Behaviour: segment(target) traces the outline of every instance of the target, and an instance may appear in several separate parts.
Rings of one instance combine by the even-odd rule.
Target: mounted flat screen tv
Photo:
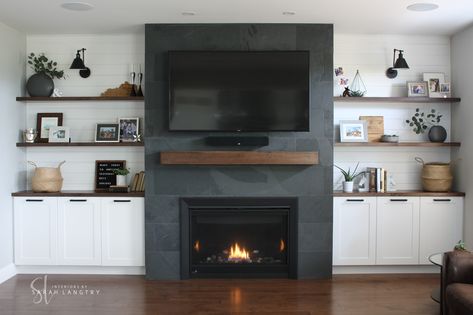
[[[176,131],[238,131],[247,132],[270,131],[309,131],[309,52],[305,51],[169,51],[169,130]]]

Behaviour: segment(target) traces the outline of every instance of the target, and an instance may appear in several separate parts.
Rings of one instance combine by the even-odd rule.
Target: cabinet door
[[[376,263],[381,265],[398,264],[419,264],[419,197],[377,197],[377,256]]]
[[[103,225],[102,236],[102,264],[108,266],[144,266],[144,198],[101,198],[102,210],[102,221]]]
[[[376,197],[358,197],[354,198],[334,197],[334,204],[333,253],[333,261],[334,265],[371,265],[375,264],[376,229]]]
[[[455,244],[463,238],[463,212],[464,210],[463,197],[421,197],[420,210],[420,264],[429,264],[428,257],[434,253],[443,252],[452,250]]]
[[[58,198],[58,263],[62,265],[101,265],[101,235],[100,198],[67,198]]]
[[[49,198],[30,198],[14,197],[14,240],[15,262],[18,265],[52,265],[56,264],[57,236],[57,198],[47,197]]]

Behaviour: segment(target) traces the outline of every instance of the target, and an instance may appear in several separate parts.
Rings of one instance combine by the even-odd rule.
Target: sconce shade
[[[75,58],[72,63],[70,67],[70,69],[82,69],[86,68],[84,63],[80,56],[80,55],[79,51],[78,51]]]
[[[396,69],[409,69],[409,67],[406,61],[403,56],[403,50],[394,49],[393,56],[393,66],[387,69],[386,72],[386,76],[391,79],[397,77],[398,73]],[[396,51],[399,53],[398,57],[396,60]]]
[[[393,66],[394,69],[409,69],[409,67],[405,59],[404,59],[402,51],[399,52],[399,56],[398,58],[395,62]]]

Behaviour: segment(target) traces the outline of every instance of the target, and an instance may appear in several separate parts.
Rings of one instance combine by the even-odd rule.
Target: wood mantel
[[[160,161],[162,165],[315,165],[319,163],[318,152],[294,152],[280,151],[276,152],[258,151],[169,151],[167,152],[161,152]]]

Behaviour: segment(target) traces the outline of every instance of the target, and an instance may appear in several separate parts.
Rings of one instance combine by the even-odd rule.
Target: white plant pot
[[[353,191],[353,181],[348,182],[346,181],[344,182],[343,183],[343,191],[347,193],[352,193]]]
[[[126,186],[126,180],[127,176],[125,175],[116,175],[116,185],[119,186]]]

